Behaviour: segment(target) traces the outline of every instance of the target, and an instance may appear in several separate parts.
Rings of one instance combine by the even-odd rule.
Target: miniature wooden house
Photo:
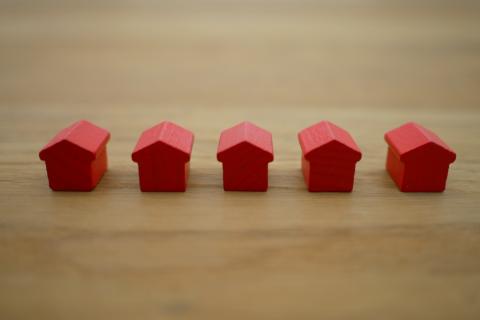
[[[243,122],[233,127],[225,130],[221,134],[217,151],[217,159],[223,164],[223,182],[225,191],[266,191],[268,188],[268,163],[273,162],[273,145],[271,133],[249,122]]]
[[[455,152],[442,141],[436,134],[416,123],[410,122],[390,131],[385,134],[385,139],[389,146],[387,155],[386,168],[392,178],[400,190],[406,192],[440,192],[444,191],[448,174],[449,165],[455,161],[456,157]]]
[[[50,187],[54,190],[75,191],[89,191],[94,189],[107,169],[107,154],[106,145],[109,140],[110,136],[109,132],[87,121],[82,120],[75,123],[59,132],[39,153],[40,159],[46,162],[47,173]]]
[[[298,139],[302,150],[301,163],[304,179],[309,191],[314,192],[350,192],[353,188],[355,168],[362,155],[358,146],[348,132],[332,123],[327,121],[322,121],[301,131],[298,135]]]
[[[132,155],[132,160],[138,164],[140,187],[141,191],[184,191],[186,190],[189,173],[189,165],[194,139],[193,133],[171,122],[166,121],[158,124],[143,132],[137,143]]]

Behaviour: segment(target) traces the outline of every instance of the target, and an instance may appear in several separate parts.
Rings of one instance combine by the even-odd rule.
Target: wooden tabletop
[[[286,1],[103,1],[94,5],[84,1],[27,1],[0,2],[0,296],[0,319],[480,319],[480,6],[473,1]],[[386,131],[412,119],[435,131],[457,152],[444,194],[400,193],[384,170],[386,146],[382,136]],[[87,119],[111,131],[109,171],[92,193],[52,192],[48,187],[44,164],[38,157],[39,150],[60,129],[79,119]],[[357,167],[355,188],[352,193],[307,193],[301,174],[297,131],[325,118],[349,130],[364,153]],[[141,131],[163,120],[172,120],[196,133],[187,193],[140,193],[136,167],[129,157]],[[221,167],[215,156],[220,130],[247,119],[273,132],[275,160],[270,166],[270,189],[265,193],[229,193],[222,190]]]

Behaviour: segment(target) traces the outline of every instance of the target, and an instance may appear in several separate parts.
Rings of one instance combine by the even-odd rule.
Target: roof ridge
[[[432,134],[425,128],[418,124],[414,122],[411,123],[417,128],[417,129],[426,139],[429,142],[435,142],[433,143],[437,144],[439,144],[434,141],[436,139],[432,139]]]
[[[270,132],[249,121],[243,121],[236,124],[232,127],[225,129],[221,132],[219,143],[217,149],[217,160],[222,161],[220,155],[232,148],[236,148],[237,146],[245,143],[269,155],[269,157],[273,158],[273,144]]]
[[[73,132],[76,129],[81,125],[85,123],[87,123],[87,121],[83,120],[81,120],[74,123],[69,127],[68,126],[65,130],[65,134],[63,138],[59,140],[59,142],[62,141],[68,140],[69,137]]]
[[[427,139],[427,143],[433,143],[449,152],[453,152],[447,144],[439,137],[433,132],[430,130],[418,124],[414,123],[415,126],[423,136]]]
[[[57,145],[64,143],[72,144],[76,146],[80,149],[94,155],[95,158],[99,147],[106,144],[110,137],[110,132],[107,130],[97,126],[89,121],[83,119],[73,123],[69,126],[63,129],[58,133],[44,146],[40,152],[40,157],[43,161],[44,154],[50,149],[53,148]],[[90,134],[87,132],[91,129],[94,130],[95,134]],[[84,137],[87,134],[88,139]],[[101,136],[102,140],[98,140]]]
[[[164,121],[159,124],[158,125],[158,133],[156,136],[156,142],[164,142],[165,138],[165,133],[167,130],[168,121]]]
[[[241,123],[242,131],[242,132],[244,140],[248,140],[249,135],[248,133],[250,128],[248,127],[250,127],[250,123],[248,121],[244,121]]]
[[[385,139],[389,145],[400,157],[401,160],[405,159],[419,150],[428,145],[432,145],[437,147],[450,155],[449,157],[454,160],[456,156],[455,152],[434,132],[427,128],[415,122],[411,121],[400,126],[385,133]]]
[[[324,120],[325,125],[333,141],[334,140],[340,142],[342,142],[337,139],[337,137],[332,129],[331,125],[333,125],[332,123],[326,120]]]
[[[302,151],[308,160],[309,155],[313,154],[318,150],[327,146],[340,145],[354,153],[361,155],[361,151],[355,141],[351,136],[349,132],[330,121],[326,120],[322,120],[311,126],[306,128],[299,132],[298,136]]]
[[[132,154],[132,158],[136,162],[134,154],[140,154],[144,150],[156,145],[161,145],[170,149],[181,153],[189,157],[190,157],[194,139],[194,134],[187,129],[182,127],[171,121],[163,121],[144,131],[139,138]],[[189,143],[183,142],[177,135],[178,132],[181,137],[188,139]]]

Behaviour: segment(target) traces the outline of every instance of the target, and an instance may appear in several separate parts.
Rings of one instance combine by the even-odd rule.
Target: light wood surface
[[[1,1],[0,13],[0,319],[480,319],[480,7],[476,1],[168,1],[131,1],[82,1]],[[50,191],[38,151],[59,129],[83,117],[111,130],[112,138],[109,145],[110,169],[96,190],[90,193],[63,193]],[[445,194],[405,194],[398,191],[384,170],[386,150],[383,132],[412,119],[436,131],[459,155],[451,170]],[[351,131],[364,154],[357,167],[355,190],[350,194],[307,193],[300,172],[300,149],[295,136],[300,129],[322,119],[328,119]],[[141,130],[168,118],[196,132],[188,192],[144,194],[139,193],[136,167],[129,157]],[[275,160],[270,166],[270,190],[266,193],[224,193],[221,184],[221,167],[214,157],[220,130],[243,120],[250,120],[273,132]]]

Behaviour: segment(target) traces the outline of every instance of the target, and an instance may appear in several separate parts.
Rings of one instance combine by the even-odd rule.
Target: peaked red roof
[[[226,155],[231,151],[233,151],[243,144],[247,144],[256,148],[267,162],[273,161],[273,142],[271,133],[257,126],[250,122],[245,121],[221,132],[221,134],[217,151],[217,159],[222,162],[226,159]]]
[[[106,130],[99,127],[86,120],[81,120],[74,123],[70,126],[62,130],[43,147],[39,154],[41,160],[45,160],[59,146],[67,144],[72,152],[78,154],[78,156],[85,156],[87,159],[94,160],[99,152],[106,144],[110,138],[110,133]]]
[[[361,151],[349,133],[345,130],[328,121],[322,121],[307,128],[306,128],[298,133],[298,139],[304,156],[307,160],[311,160],[317,156],[322,156],[326,150],[330,150],[335,153],[340,152],[347,152],[346,157],[356,161],[361,160]]]
[[[385,134],[385,140],[389,145],[399,156],[401,160],[405,160],[412,156],[415,153],[429,146],[441,151],[445,156],[446,161],[452,162],[455,160],[456,156],[455,152],[433,132],[414,122],[410,122],[390,131]]]
[[[147,149],[156,144],[160,143],[169,147],[180,154],[180,155],[186,162],[190,160],[191,151],[193,146],[194,136],[192,132],[174,123],[168,121],[164,121],[144,131],[137,143],[132,154],[133,161],[138,162],[142,153]]]

